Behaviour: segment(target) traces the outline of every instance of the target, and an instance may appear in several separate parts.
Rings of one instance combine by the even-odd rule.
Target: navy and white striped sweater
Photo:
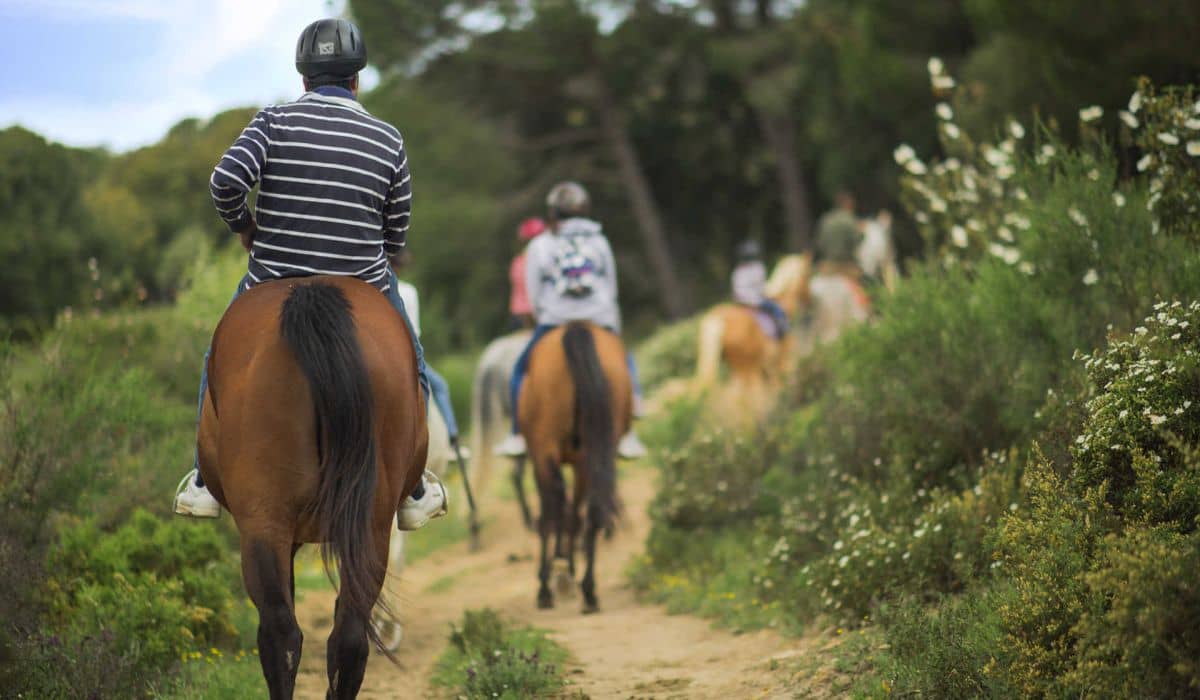
[[[252,284],[275,278],[321,274],[355,276],[387,292],[389,283],[387,258],[403,249],[410,216],[411,184],[402,137],[394,127],[368,114],[348,90],[324,85],[291,103],[266,108],[258,113],[215,167],[210,183],[214,204],[223,219],[235,233],[245,230],[253,218],[258,228],[250,255],[248,272]],[[257,183],[259,191],[253,216],[245,202],[249,192]]]

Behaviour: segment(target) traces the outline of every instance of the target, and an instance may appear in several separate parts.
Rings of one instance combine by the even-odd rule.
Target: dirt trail
[[[738,635],[711,627],[709,622],[691,616],[668,615],[662,607],[640,603],[624,580],[624,571],[641,549],[650,524],[645,510],[654,489],[652,469],[623,470],[619,487],[627,509],[616,537],[598,546],[597,571],[600,614],[580,615],[580,597],[560,597],[554,611],[536,610],[536,537],[521,525],[515,503],[493,499],[481,552],[469,553],[464,542],[445,548],[409,567],[400,586],[405,637],[398,655],[402,664],[397,668],[380,655],[371,656],[361,698],[424,698],[438,695],[427,683],[434,663],[446,644],[451,621],[459,620],[464,609],[493,607],[511,618],[547,629],[575,655],[569,669],[572,682],[591,698],[789,698],[787,671],[772,671],[772,661],[793,658],[804,651],[804,644],[767,631]],[[309,591],[300,602],[298,615],[305,637],[297,698],[323,698],[325,689],[325,642],[331,627],[333,592]]]

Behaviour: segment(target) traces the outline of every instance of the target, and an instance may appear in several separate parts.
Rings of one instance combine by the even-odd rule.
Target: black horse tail
[[[320,528],[322,558],[328,573],[332,557],[337,559],[340,582],[339,598],[364,620],[369,620],[379,589],[372,583],[381,577],[371,525],[377,474],[377,451],[374,428],[374,404],[365,363],[358,341],[350,304],[340,288],[320,283],[295,285],[281,307],[280,332],[308,380],[315,416],[320,468],[318,494],[312,509]],[[379,641],[372,625],[365,625],[373,642]]]
[[[582,454],[583,468],[589,479],[588,500],[588,515],[590,524],[611,532],[619,509],[616,491],[616,450],[612,403],[609,386],[597,353],[593,336],[589,326],[579,322],[572,322],[567,327],[562,340],[567,363],[575,388],[575,408],[577,432]]]

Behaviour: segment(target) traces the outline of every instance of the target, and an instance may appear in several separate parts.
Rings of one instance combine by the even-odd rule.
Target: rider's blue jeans
[[[776,339],[782,339],[787,333],[789,329],[789,320],[787,314],[778,303],[771,299],[765,299],[759,304],[758,308],[771,316],[774,321],[776,328]]]
[[[430,386],[430,397],[437,407],[445,422],[450,439],[455,440],[460,436],[450,397],[450,390],[447,382],[432,366],[426,365],[425,370]]]
[[[557,326],[540,324],[534,328],[531,338],[517,361],[510,382],[510,392],[512,411],[512,430],[514,434],[519,432],[518,423],[519,394],[523,380],[528,371],[529,359],[531,352],[537,341]],[[627,352],[626,358],[631,380],[633,393],[637,397],[641,398],[641,388],[637,369],[632,352]]]
[[[400,314],[404,321],[414,345],[419,382],[427,401],[430,394],[430,382],[424,360],[423,349],[405,310],[403,301],[398,292],[398,286],[394,273],[390,272],[390,286],[386,296],[393,306]],[[196,422],[198,430],[205,395],[208,387],[207,369],[212,346],[205,351],[198,396],[197,418]],[[250,286],[251,278],[247,275],[242,278],[229,302],[229,306]],[[199,471],[198,452],[195,452],[193,466],[196,470],[195,482],[197,486],[203,487],[204,483]],[[452,414],[445,415],[448,426],[453,422]],[[448,389],[446,399],[448,405]]]

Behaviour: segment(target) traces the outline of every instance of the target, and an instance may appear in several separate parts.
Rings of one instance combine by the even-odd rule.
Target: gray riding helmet
[[[352,23],[344,19],[321,19],[308,25],[302,32],[297,42],[295,64],[298,72],[310,80],[319,79],[348,79],[364,68],[367,61],[367,50],[360,30]]]
[[[587,215],[590,205],[590,197],[586,189],[576,181],[563,181],[551,188],[546,200],[547,208],[559,218],[567,218]]]

